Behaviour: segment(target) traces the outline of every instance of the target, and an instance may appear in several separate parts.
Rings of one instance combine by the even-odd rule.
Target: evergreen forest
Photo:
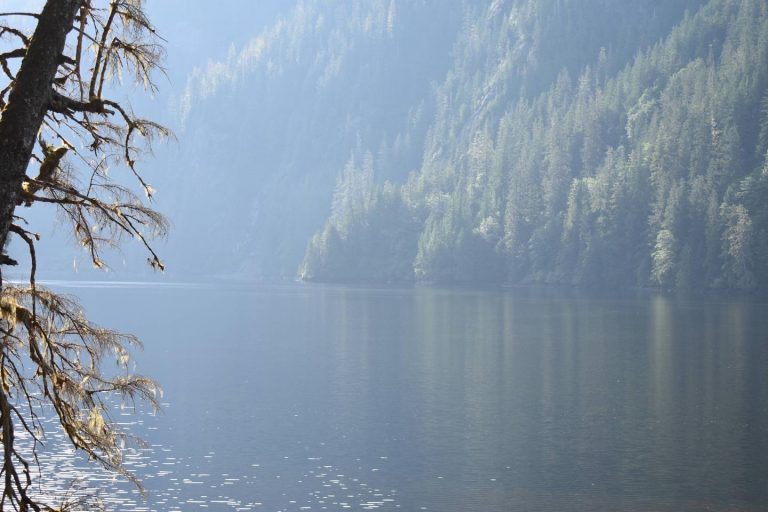
[[[310,243],[301,274],[311,280],[470,282],[538,282],[587,285],[654,285],[673,288],[721,287],[747,289],[768,285],[768,161],[768,15],[766,2],[717,0],[701,6],[683,2],[663,2],[665,9],[653,9],[651,1],[618,14],[616,2],[548,2],[495,2],[468,21],[454,50],[455,64],[434,94],[435,116],[425,140],[422,163],[402,184],[376,183],[376,159],[386,159],[386,153],[349,161],[339,178],[330,219]],[[659,42],[646,46],[654,31],[633,25],[634,20],[679,16],[683,16]],[[594,44],[592,56],[560,54],[551,39],[559,36],[579,50]],[[537,60],[551,63],[555,54],[571,65],[536,67]],[[559,27],[563,19],[570,21],[559,35],[547,32],[548,23]]]
[[[273,27],[244,47],[193,75],[177,105],[188,137],[200,141],[184,172],[205,172],[206,163],[249,170],[254,182],[230,184],[225,171],[207,181],[226,190],[217,222],[238,226],[243,236],[210,244],[213,248],[234,247],[229,254],[211,253],[208,260],[219,268],[249,276],[292,278],[321,282],[539,283],[590,286],[757,290],[768,285],[768,4],[762,0],[652,0],[634,3],[611,0],[378,1],[353,3],[305,0]],[[211,123],[213,110],[238,113],[237,137]],[[171,210],[186,218],[197,216],[195,191],[188,191]]]

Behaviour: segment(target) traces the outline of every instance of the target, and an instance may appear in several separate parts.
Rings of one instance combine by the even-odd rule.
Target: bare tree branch
[[[130,436],[111,420],[109,412],[112,397],[131,402],[137,399],[157,408],[158,387],[151,379],[127,373],[131,349],[141,345],[135,337],[99,327],[85,319],[76,301],[37,286],[38,257],[36,243],[40,237],[22,225],[14,209],[43,203],[54,204],[95,267],[104,267],[102,251],[119,245],[122,235],[138,241],[148,253],[150,266],[160,270],[164,268],[150,241],[166,234],[169,223],[130,188],[115,181],[108,165],[121,165],[128,168],[149,199],[153,191],[136,165],[138,157],[157,136],[166,137],[172,134],[161,125],[135,116],[130,105],[103,97],[108,83],[127,71],[148,90],[154,90],[151,74],[159,70],[164,53],[159,37],[141,9],[141,2],[130,0],[94,0],[47,0],[42,13],[0,13],[0,17],[26,16],[39,21],[33,38],[8,21],[0,25],[0,37],[7,36],[19,47],[0,54],[0,67],[7,81],[0,81],[0,248],[9,232],[15,234],[26,245],[31,269],[28,287],[9,286],[0,280],[0,430],[4,455],[0,467],[0,510],[54,510],[30,498],[28,490],[32,484],[31,462],[37,460],[41,411],[47,406],[55,412],[59,425],[74,446],[108,468],[139,484],[123,467],[121,445]],[[15,443],[14,428],[27,433],[33,441],[31,459],[21,453]],[[114,377],[101,371],[101,365],[108,354],[115,354],[123,371]],[[71,47],[65,47],[66,35],[74,30],[76,37]],[[0,265],[17,263],[0,251]]]

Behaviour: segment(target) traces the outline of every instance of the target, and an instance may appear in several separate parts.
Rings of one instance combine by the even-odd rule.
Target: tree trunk
[[[68,33],[72,29],[75,16],[84,0],[47,0],[38,20],[37,26],[17,74],[14,86],[10,93],[6,107],[0,116],[0,248],[4,247],[27,167],[29,163],[38,133],[49,105],[53,82],[60,62]],[[0,273],[0,288],[2,288],[2,277]]]

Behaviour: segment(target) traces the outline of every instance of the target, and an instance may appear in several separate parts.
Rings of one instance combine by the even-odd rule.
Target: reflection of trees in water
[[[725,306],[660,297],[606,298],[518,290],[511,292],[464,292],[421,289],[416,292],[415,332],[424,337],[407,360],[416,362],[422,379],[414,391],[424,413],[416,427],[427,457],[438,467],[446,445],[462,462],[460,467],[445,469],[468,488],[481,485],[485,508],[495,495],[511,504],[529,499],[536,509],[583,510],[696,510],[701,504],[735,506],[759,493],[759,465],[768,455],[754,425],[766,425],[766,412],[755,401],[766,392],[765,378],[755,378],[746,358],[758,339],[750,305],[734,303]],[[499,487],[481,476],[481,467],[498,476]]]

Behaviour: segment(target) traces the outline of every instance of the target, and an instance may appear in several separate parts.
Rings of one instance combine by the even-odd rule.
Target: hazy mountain
[[[150,182],[159,190],[155,203],[175,225],[169,243],[160,247],[173,279],[222,276],[258,279],[293,279],[298,271],[304,279],[326,281],[539,282],[595,285],[756,288],[768,285],[768,213],[763,206],[768,184],[765,155],[768,148],[768,34],[765,3],[759,0],[649,0],[641,3],[606,0],[387,0],[361,1],[323,0],[243,2],[198,6],[179,15],[186,3],[173,0],[151,5],[151,14],[168,42],[168,75],[157,98],[135,97],[136,110],[171,125],[179,139],[143,162]],[[70,258],[49,250],[41,268],[68,269]],[[129,248],[126,261],[144,260]],[[145,272],[129,264],[128,276]]]
[[[723,287],[749,289],[768,285],[768,211],[764,205],[768,174],[765,157],[768,146],[768,8],[763,1],[712,0],[705,2],[493,2],[477,11],[473,23],[465,24],[454,51],[455,61],[443,84],[435,90],[436,114],[431,123],[421,166],[402,186],[374,186],[363,168],[346,173],[348,185],[337,188],[335,213],[310,244],[302,270],[303,278],[321,280],[421,280],[447,282],[541,282],[595,285],[657,285],[667,287]],[[371,245],[383,240],[374,252]]]
[[[362,158],[369,148],[387,147],[398,135],[396,160],[417,166],[429,114],[424,105],[436,81],[443,79],[449,66],[452,45],[466,12],[461,1],[428,0],[328,1],[302,1],[275,24],[240,47],[233,47],[224,60],[212,61],[192,71],[183,94],[175,102],[175,110],[182,122],[177,147],[159,156],[168,176],[159,182],[164,210],[174,219],[175,229],[168,249],[170,267],[183,274],[234,274],[257,278],[293,278],[311,233],[319,229],[328,213],[336,177],[352,154]],[[392,167],[401,178],[411,168]]]

